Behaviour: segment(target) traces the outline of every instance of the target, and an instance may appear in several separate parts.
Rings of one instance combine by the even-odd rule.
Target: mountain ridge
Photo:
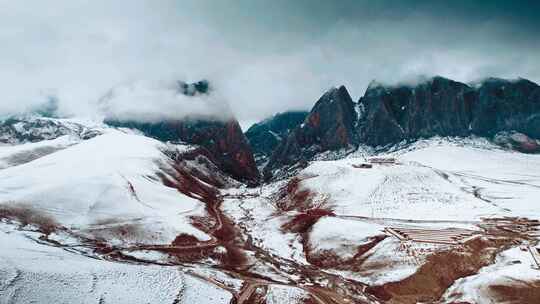
[[[352,101],[346,87],[333,88],[322,95],[311,110],[303,124],[291,131],[289,137],[277,146],[264,169],[264,176],[270,179],[274,170],[301,163],[305,164],[320,152],[345,150],[362,145],[374,147],[384,147],[404,141],[411,141],[434,136],[459,136],[463,137],[474,135],[492,139],[504,146],[528,153],[540,153],[540,85],[526,79],[508,80],[497,78],[488,78],[474,86],[440,76],[436,76],[414,84],[385,85],[373,80],[357,103]],[[335,92],[341,92],[338,98],[331,98]],[[321,127],[320,117],[326,117]]]

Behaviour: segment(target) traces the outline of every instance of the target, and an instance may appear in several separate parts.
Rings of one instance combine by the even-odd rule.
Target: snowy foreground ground
[[[534,253],[539,237],[535,221],[540,220],[540,156],[501,150],[479,139],[458,140],[438,139],[422,141],[379,157],[396,158],[396,164],[373,164],[373,168],[357,168],[374,156],[362,150],[342,160],[313,162],[293,179],[275,182],[255,189],[232,183],[209,203],[207,194],[166,186],[163,180],[174,180],[177,168],[164,151],[186,152],[190,146],[165,144],[129,131],[96,126],[101,135],[86,140],[69,135],[36,143],[0,147],[0,303],[388,303],[438,302],[443,303],[527,303],[539,294],[532,289],[540,288],[540,270],[535,269]],[[409,233],[414,240],[402,240],[399,233]],[[212,188],[208,183],[198,180],[199,188]],[[184,165],[204,171],[194,162]],[[432,281],[443,282],[431,287]]]
[[[172,267],[130,265],[94,259],[58,248],[36,243],[37,234],[15,230],[10,225],[0,224],[0,242],[2,246],[0,276],[0,303],[172,303],[176,302],[187,303],[229,303],[231,295],[208,284],[183,273],[181,269]]]

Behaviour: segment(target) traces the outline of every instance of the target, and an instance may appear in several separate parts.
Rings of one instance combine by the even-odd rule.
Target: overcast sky
[[[105,1],[50,1],[0,0],[0,79],[3,91],[0,112],[16,111],[40,102],[51,96],[57,97],[65,113],[82,114],[93,110],[97,101],[113,88],[144,82],[159,83],[172,83],[176,80],[196,81],[205,78],[212,82],[221,101],[228,102],[233,113],[243,122],[258,120],[279,111],[294,109],[309,109],[323,92],[333,86],[345,84],[356,101],[372,79],[392,83],[410,79],[420,75],[440,75],[463,81],[470,81],[489,76],[508,78],[524,77],[540,83],[540,1],[421,1],[301,0],[159,1],[153,0]]]

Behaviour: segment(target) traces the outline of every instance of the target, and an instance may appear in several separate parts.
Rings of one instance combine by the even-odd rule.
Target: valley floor
[[[0,303],[305,303],[533,303],[540,298],[540,203],[540,156],[503,151],[481,142],[474,146],[457,141],[438,139],[426,141],[376,157],[388,159],[384,163],[371,161],[362,151],[337,161],[315,161],[291,179],[275,182],[256,188],[249,188],[221,177],[214,177],[228,186],[215,187],[209,178],[210,170],[195,160],[172,165],[165,149],[188,150],[185,146],[168,147],[142,136],[113,131],[81,143],[67,139],[49,143],[58,148],[14,164],[8,150],[0,154],[4,168],[0,170],[0,217]],[[100,160],[91,152],[121,141],[125,150],[100,151]],[[68,173],[82,161],[86,163],[84,172]],[[32,213],[22,213],[30,205]],[[18,159],[25,159],[18,149]]]

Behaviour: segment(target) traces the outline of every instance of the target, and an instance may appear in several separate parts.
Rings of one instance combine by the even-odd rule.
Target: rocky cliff
[[[249,128],[245,134],[249,141],[254,153],[256,161],[258,165],[264,164],[278,145],[280,144],[282,140],[286,139],[291,131],[302,123],[309,113],[304,111],[287,111],[289,112],[279,113],[265,120],[255,124]]]
[[[540,139],[540,85],[525,79],[520,79],[512,81],[494,78],[490,78],[483,82],[477,89],[477,99],[473,108],[471,127],[472,133],[485,136],[491,136],[498,132],[514,130],[525,134],[536,139]]]
[[[404,86],[388,87],[372,82],[359,102],[362,106],[363,112],[358,128],[361,142],[373,146],[392,144],[403,140],[437,135],[444,136],[467,136],[470,132],[469,128],[472,117],[472,111],[476,100],[477,93],[470,87],[465,84],[440,77],[436,77],[426,82],[415,86]]]
[[[355,128],[357,120],[355,105],[345,87],[343,86],[337,88],[333,88],[324,94],[316,103],[301,125],[297,126],[290,134],[290,135],[277,146],[264,170],[265,177],[270,177],[274,170],[284,166],[288,166],[309,160],[318,153],[329,151],[345,150],[353,148],[357,142],[357,136]]]
[[[402,140],[410,140],[435,136],[460,136],[477,135],[491,138],[500,131],[517,131],[535,138],[540,138],[540,87],[536,84],[524,79],[513,81],[491,78],[472,86],[441,77],[436,77],[415,86],[396,86],[390,87],[372,83],[359,102],[364,110],[358,129],[361,142],[374,146],[393,144]]]
[[[350,150],[362,144],[382,148],[404,141],[408,141],[435,136],[467,136],[474,135],[489,138],[502,145],[524,152],[533,153],[540,152],[538,144],[540,137],[540,86],[526,79],[510,80],[490,78],[473,86],[441,77],[434,77],[414,85],[400,85],[390,86],[372,82],[357,104],[352,101],[345,87],[335,88],[324,94],[317,102],[302,124],[294,129],[287,138],[277,145],[264,170],[265,177],[269,178],[276,170],[298,164],[305,163],[321,152]]]

